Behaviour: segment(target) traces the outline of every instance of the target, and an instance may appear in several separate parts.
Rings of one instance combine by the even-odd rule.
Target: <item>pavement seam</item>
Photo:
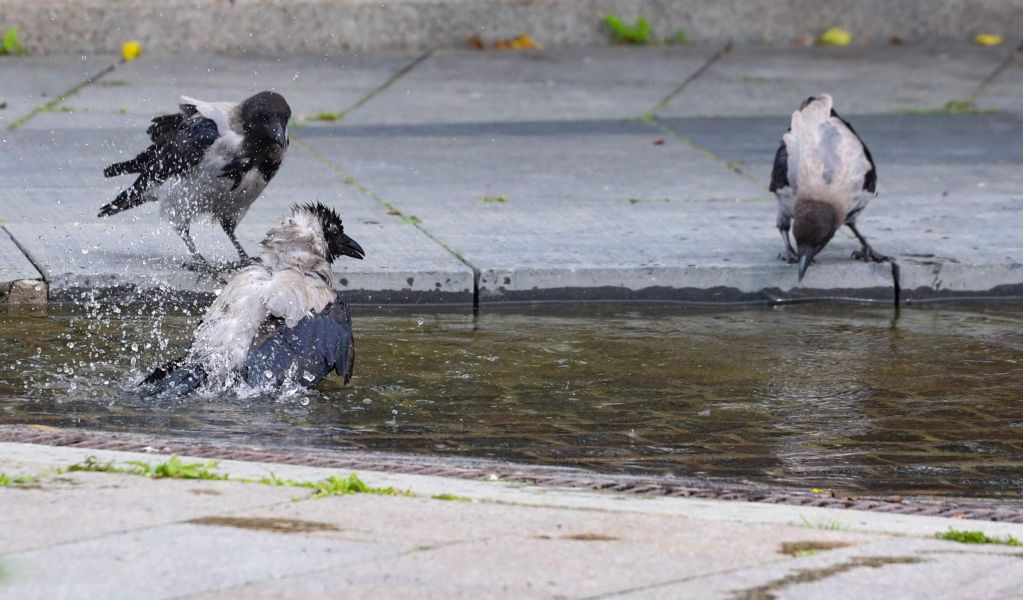
[[[988,74],[965,99],[969,102],[974,102],[981,93],[1005,70],[1011,66],[1020,55],[1022,47],[1018,47],[1003,58],[993,71]]]
[[[417,67],[424,61],[429,58],[435,53],[435,49],[430,49],[416,57],[413,61],[407,64],[393,74],[390,78],[380,85],[369,92],[339,114],[337,121],[342,122],[346,116],[370,101]]]
[[[137,527],[131,527],[109,531],[96,535],[31,547],[5,552],[0,552],[0,557],[29,552],[36,552],[73,544],[99,540],[110,536],[121,535],[139,531],[145,531],[170,525],[187,524],[188,520],[197,517],[190,517],[186,519],[178,519],[160,522]],[[290,506],[294,501],[278,501],[246,507],[242,509],[232,509],[232,511],[217,512],[210,516],[227,515],[231,512],[239,512],[243,510],[261,510],[270,509],[280,506]],[[52,476],[67,475],[67,473],[60,473]],[[128,477],[138,477],[133,475],[124,475]],[[194,480],[198,482],[203,480]]]
[[[5,226],[0,227],[8,236],[27,261],[29,262],[39,275],[39,278],[45,282],[49,283],[39,265],[31,256],[27,249],[23,246]]]
[[[479,312],[480,300],[479,286],[480,278],[480,269],[466,259],[463,255],[426,229],[415,215],[406,215],[400,210],[364,184],[343,168],[332,161],[312,146],[293,135],[292,140],[300,145],[341,178],[343,183],[355,189],[361,194],[370,198],[387,211],[388,215],[400,218],[402,222],[410,224],[460,262],[472,270],[473,276],[473,313]]]
[[[109,65],[100,71],[92,75],[60,94],[50,101],[35,107],[26,115],[14,121],[8,126],[8,130],[15,130],[26,123],[40,113],[52,111],[58,107],[66,100],[115,70],[117,64],[116,62]]]
[[[730,52],[732,48],[732,43],[728,42],[717,51],[695,71],[688,76],[678,85],[663,98],[656,103],[654,107],[639,117],[640,120],[649,121],[654,119],[657,113],[664,108],[690,84],[697,79],[714,64]]]

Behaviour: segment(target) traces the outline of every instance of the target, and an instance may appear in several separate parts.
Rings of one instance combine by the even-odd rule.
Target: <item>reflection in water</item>
[[[883,493],[923,493],[1019,497],[1021,480],[1021,318],[1018,306],[906,309],[897,319],[889,308],[849,306],[799,306],[737,310],[701,310],[672,306],[601,306],[489,308],[476,319],[467,312],[379,311],[364,306],[353,309],[358,339],[356,375],[350,388],[331,378],[317,391],[268,396],[201,398],[156,402],[139,399],[129,391],[149,368],[181,352],[197,320],[177,309],[155,322],[153,307],[103,308],[100,314],[50,307],[45,314],[0,308],[0,352],[9,359],[0,369],[0,421],[153,432],[277,444],[477,456],[586,467],[604,471],[715,476]]]

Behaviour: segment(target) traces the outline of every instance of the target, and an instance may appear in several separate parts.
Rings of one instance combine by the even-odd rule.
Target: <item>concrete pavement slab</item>
[[[48,478],[44,485],[22,489],[5,489],[1,491],[3,509],[0,513],[0,525],[6,533],[0,541],[0,554],[34,551],[139,529],[144,529],[190,519],[277,503],[290,504],[293,498],[304,495],[292,489],[259,487],[229,482],[206,482],[201,486],[186,480],[160,481],[129,475],[75,472]],[[50,468],[27,469],[6,463],[4,469],[7,473],[38,474]],[[23,526],[43,513],[47,516],[30,527]]]
[[[17,246],[7,231],[0,228],[0,286],[19,280],[38,279],[42,276]]]
[[[373,99],[345,117],[346,125],[541,121],[632,118],[644,114],[704,64],[718,49],[714,47],[673,46],[657,48],[585,48],[527,52],[444,51],[432,56]]]
[[[994,79],[981,89],[975,101],[976,106],[982,111],[989,110],[1004,111],[1010,113],[1020,114],[1022,109],[1022,86],[1022,64],[1021,55],[1018,50],[1007,62],[1002,70],[996,75]]]
[[[124,286],[210,293],[219,286],[179,267],[188,257],[184,244],[159,215],[157,205],[146,205],[112,218],[98,219],[95,212],[131,180],[102,178],[102,167],[144,147],[143,132],[120,129],[62,130],[60,135],[41,130],[10,132],[4,145],[14,159],[0,165],[0,212],[14,236],[43,271],[56,296],[75,290]],[[354,291],[350,299],[361,301],[472,301],[473,271],[411,224],[391,215],[377,202],[344,183],[342,177],[296,142],[290,149],[284,167],[238,228],[240,242],[254,253],[267,228],[297,204],[321,200],[340,210],[348,232],[368,250],[365,261],[343,260],[335,263],[338,289]],[[200,220],[192,231],[201,253],[215,261],[235,260],[235,252],[218,226]],[[102,122],[122,116],[88,116]]]
[[[988,290],[1021,281],[1021,176],[1020,115],[987,115],[852,115],[850,119],[872,151],[879,171],[878,195],[858,222],[862,230],[881,252],[895,256],[901,265],[901,284],[908,299],[938,294]],[[772,158],[787,119],[781,117],[662,119],[661,124],[707,150],[751,179],[769,183]]]
[[[282,499],[282,494],[308,494],[308,490],[229,481],[162,480],[94,473],[43,475],[37,484],[0,489],[0,502],[14,501],[10,527],[55,518],[42,526],[43,544],[22,526],[18,538],[31,544],[1,552],[6,578],[0,585],[0,597],[80,597],[335,597],[343,589],[346,597],[669,597],[673,598],[806,597],[805,591],[850,595],[855,590],[886,592],[886,597],[911,597],[922,588],[941,598],[970,598],[966,591],[1011,595],[1020,588],[1020,548],[968,545],[921,538],[952,527],[1019,535],[1020,525],[854,511],[661,497],[639,498],[618,494],[394,473],[360,472],[366,484],[412,490],[418,497],[358,494],[295,502]],[[92,454],[102,461],[142,459],[155,464],[166,455],[4,443],[0,471],[31,474],[33,468],[49,471]],[[317,480],[338,471],[314,467],[223,460],[218,471],[237,477],[260,477],[272,472],[280,479]],[[899,520],[904,537],[859,533],[845,528],[864,517],[869,531],[888,530]],[[786,543],[819,549],[799,557],[789,556]],[[439,492],[480,502],[433,499]]]
[[[19,120],[29,115],[35,108],[57,99],[62,95],[114,63],[116,57],[101,54],[89,55],[47,57],[31,56],[0,56],[0,80],[4,81],[0,94],[0,129],[6,129]]]
[[[808,556],[767,564],[647,587],[640,586],[605,596],[609,598],[650,599],[698,598],[712,600],[733,600],[743,598],[766,598],[793,599],[818,597],[837,598],[940,598],[944,600],[971,600],[979,598],[1014,598],[1021,595],[1020,548],[968,545],[936,540],[895,538],[812,554]]]
[[[353,53],[337,56],[289,56],[240,58],[216,55],[160,56],[145,56],[133,62],[119,65],[116,70],[67,101],[65,106],[79,113],[122,113],[150,118],[156,115],[176,111],[182,94],[208,101],[237,101],[263,90],[277,91],[287,98],[296,121],[312,118],[321,113],[337,113],[351,107],[415,60],[419,55],[411,53],[386,52],[366,55]]]
[[[836,107],[841,114],[886,113],[942,109],[948,101],[969,98],[986,77],[995,71],[1010,51],[1003,47],[985,48],[964,44],[926,45],[857,47],[769,48],[746,46],[736,47],[709,68],[657,114],[663,117],[789,115],[803,98],[823,92],[831,93],[837,100]]]
[[[536,123],[500,127],[500,135],[488,126],[414,127],[379,136],[380,128],[342,128],[344,135],[313,132],[305,140],[398,209],[421,220],[423,227],[481,271],[481,301],[581,297],[743,300],[769,289],[791,290],[796,287],[795,270],[775,260],[779,243],[774,224],[774,199],[759,187],[697,150],[640,121],[571,123]],[[891,294],[892,281],[887,265],[852,264],[845,258],[854,247],[835,244],[820,259],[821,264],[840,263],[840,270],[818,269],[805,283],[805,289],[846,290],[860,288],[879,298]]]
[[[118,597],[174,598],[264,579],[271,579],[330,568],[343,569],[347,566],[400,553],[387,545],[320,539],[308,536],[252,531],[231,527],[214,527],[196,524],[175,524],[143,529],[32,551],[4,555],[6,580],[0,590],[0,595],[7,598],[57,598],[106,599]]]

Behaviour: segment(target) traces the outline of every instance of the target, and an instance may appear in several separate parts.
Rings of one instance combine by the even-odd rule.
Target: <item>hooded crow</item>
[[[790,128],[784,136],[775,156],[770,189],[776,195],[779,207],[777,225],[784,240],[784,249],[778,258],[799,265],[798,275],[801,280],[815,256],[823,249],[842,225],[847,224],[862,244],[862,249],[853,253],[852,257],[859,260],[878,262],[890,259],[873,250],[856,226],[856,218],[876,194],[877,172],[870,152],[851,125],[832,109],[833,99],[828,93],[806,99],[792,116]],[[789,232],[792,221],[796,251],[790,243]]]
[[[188,393],[203,385],[222,387],[243,381],[257,387],[278,386],[289,381],[307,387],[315,386],[333,370],[347,382],[351,377],[354,360],[354,345],[348,309],[341,297],[334,291],[331,264],[339,255],[363,259],[363,248],[344,233],[341,220],[334,211],[320,204],[293,207],[291,215],[269,230],[262,243],[262,262],[241,269],[230,280],[208,309],[196,332],[193,344],[184,357],[157,369],[143,381],[146,396],[170,392],[176,396]]]
[[[238,253],[241,267],[252,262],[235,236],[235,229],[249,208],[277,172],[288,146],[287,124],[291,114],[290,107],[279,93],[263,91],[239,103],[221,102],[203,102],[183,95],[179,113],[155,117],[146,131],[153,143],[134,159],[110,165],[103,171],[106,178],[127,174],[139,174],[133,184],[100,210],[99,217],[110,216],[150,201],[159,201],[161,211],[183,239],[194,261],[189,267],[209,273],[215,271],[198,252],[189,231],[192,220],[198,215],[207,214],[218,220]]]

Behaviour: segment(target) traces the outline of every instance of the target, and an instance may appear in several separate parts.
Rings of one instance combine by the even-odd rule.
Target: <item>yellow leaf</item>
[[[141,44],[136,41],[128,41],[123,44],[122,49],[122,58],[127,62],[134,60],[140,55],[142,48]]]
[[[819,494],[823,491],[819,488],[816,487],[811,489],[811,492],[815,494]]]
[[[818,41],[818,45],[824,45],[847,46],[852,42],[852,36],[849,31],[838,27],[832,27],[822,34]]]
[[[974,40],[976,44],[984,46],[993,46],[1002,44],[1003,40],[1003,36],[995,34],[978,34]]]

